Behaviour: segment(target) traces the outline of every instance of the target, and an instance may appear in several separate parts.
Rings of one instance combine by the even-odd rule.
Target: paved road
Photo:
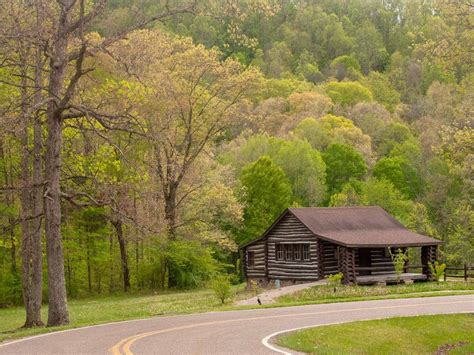
[[[158,317],[141,320],[117,323],[48,334],[4,344],[0,344],[0,354],[104,354],[108,353],[119,354],[276,354],[275,350],[271,350],[262,344],[262,339],[273,333],[293,328],[342,322],[400,316],[410,316],[426,314],[442,314],[464,312],[474,312],[474,295],[370,301],[251,310],[207,313],[172,317]]]

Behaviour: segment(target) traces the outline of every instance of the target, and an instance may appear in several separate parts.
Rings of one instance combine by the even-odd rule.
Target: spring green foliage
[[[446,268],[446,264],[435,261],[434,263],[430,263],[428,264],[429,266],[430,272],[435,281],[438,282],[444,274]]]
[[[368,102],[373,100],[373,95],[371,91],[367,88],[357,82],[333,82],[326,84],[325,89],[327,94],[335,103],[339,103],[343,106],[351,106],[356,104],[360,102]]]
[[[325,183],[326,173],[326,166],[319,151],[313,149],[308,142],[299,140],[283,142],[274,159],[277,164],[281,166],[289,180],[292,188],[294,198],[297,203],[305,206],[318,205],[324,200],[326,193],[326,187]]]
[[[472,265],[474,257],[472,194],[472,115],[474,84],[472,49],[472,10],[466,2],[434,1],[241,1],[225,2],[212,0],[197,3],[196,14],[183,14],[152,29],[135,32],[110,47],[112,56],[100,54],[86,60],[96,69],[82,78],[71,102],[93,108],[111,120],[106,128],[91,117],[68,119],[63,131],[61,190],[76,197],[75,204],[63,199],[62,218],[66,284],[69,298],[111,294],[121,291],[123,279],[120,246],[111,220],[121,217],[132,291],[163,290],[171,286],[186,289],[204,286],[217,273],[238,274],[237,246],[260,236],[284,209],[291,206],[330,206],[379,205],[411,230],[442,239],[441,254],[448,266]],[[0,69],[0,294],[0,307],[21,304],[21,268],[20,189],[23,183],[19,164],[24,150],[15,127],[23,127],[19,87],[21,74],[14,65]],[[95,32],[83,34],[92,43],[132,24],[136,13],[153,14],[158,4],[152,1],[108,0],[104,15],[92,25]],[[176,237],[168,238],[164,198],[176,185]],[[0,61],[6,63],[17,58],[3,50]],[[11,18],[6,5],[0,13],[3,19]],[[34,57],[26,58],[33,68]],[[86,195],[99,202],[96,206]],[[45,281],[44,300],[48,293]]]
[[[339,273],[329,275],[328,278],[328,284],[334,291],[335,292],[337,291],[337,287],[341,285],[344,277],[342,273],[339,272]]]
[[[374,166],[372,172],[373,172],[373,176],[379,179],[385,179],[391,182],[395,188],[405,194],[408,198],[412,199],[418,196],[421,191],[421,180],[415,168],[407,161],[399,157],[393,158],[381,158]]]
[[[292,203],[292,191],[290,183],[282,168],[275,164],[269,156],[263,156],[253,163],[251,163],[243,168],[240,178],[243,190],[242,193],[242,200],[245,206],[244,211],[244,229],[239,239],[239,243],[244,243],[257,237],[264,232],[280,213]]]
[[[392,261],[394,268],[395,273],[397,277],[397,283],[401,282],[400,281],[400,277],[404,270],[406,263],[409,260],[408,251],[409,250],[403,251],[400,248],[395,251],[397,252],[392,252],[392,248],[388,248]]]
[[[342,187],[346,183],[351,179],[360,179],[367,173],[367,167],[361,155],[350,146],[339,144],[331,144],[323,154],[323,158],[327,169],[327,182],[330,192],[338,192]]]
[[[212,283],[211,285],[216,297],[217,297],[222,304],[225,304],[226,300],[228,300],[231,296],[231,284],[227,275],[218,275],[213,278]]]

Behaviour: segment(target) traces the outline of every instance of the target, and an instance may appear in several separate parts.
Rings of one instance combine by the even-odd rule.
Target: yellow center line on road
[[[443,302],[420,304],[397,305],[393,306],[366,307],[326,311],[299,313],[253,317],[206,322],[175,327],[151,331],[139,334],[123,339],[110,348],[109,352],[114,355],[120,355],[124,354],[129,355],[133,354],[130,348],[135,342],[144,338],[165,333],[176,331],[189,329],[206,326],[238,322],[270,319],[290,317],[310,316],[337,313],[361,311],[365,311],[387,309],[393,309],[411,307],[436,306],[458,304],[474,303],[474,299],[473,301],[463,301]]]

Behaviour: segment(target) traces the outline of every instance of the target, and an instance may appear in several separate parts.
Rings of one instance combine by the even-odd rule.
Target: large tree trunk
[[[120,250],[123,281],[124,291],[127,292],[130,288],[130,275],[129,270],[127,253],[126,246],[126,242],[123,235],[123,225],[122,220],[119,219],[111,221],[116,231],[118,241]]]
[[[59,101],[63,94],[63,86],[68,63],[68,51],[69,37],[68,30],[72,8],[72,0],[62,2],[58,22],[57,31],[49,66],[49,85],[48,89],[50,97],[54,99],[48,102],[47,113],[47,130],[48,128],[46,159],[46,174],[45,213],[46,249],[48,268],[48,291],[49,295],[48,326],[55,326],[68,324],[69,320],[64,272],[64,261],[61,232],[61,192],[60,185],[61,163],[62,131],[63,125],[62,112],[66,103]]]
[[[43,197],[43,183],[42,136],[42,127],[39,109],[35,114],[33,134],[33,148],[32,152],[33,158],[33,189],[32,193],[33,213],[34,217],[31,222],[31,245],[32,249],[31,262],[31,278],[32,282],[31,287],[30,314],[27,313],[27,323],[37,326],[44,324],[41,318],[43,271],[42,229]],[[34,96],[34,105],[39,104],[42,99],[43,75],[42,77],[43,63],[43,56],[42,49],[38,47],[36,50],[36,69],[35,78],[36,92]],[[42,20],[40,12],[42,5],[40,0],[37,6],[38,15],[37,20],[38,29],[42,24]]]
[[[26,313],[25,328],[44,325],[41,318],[42,292],[42,256],[41,233],[42,195],[41,183],[42,177],[41,151],[42,141],[42,135],[40,119],[37,113],[34,118],[33,143],[33,150],[31,155],[27,150],[28,144],[28,128],[30,124],[30,116],[26,109],[23,110],[25,127],[22,133],[22,141],[23,151],[21,167],[22,173],[23,187],[21,195],[22,229],[22,276],[23,296]],[[39,104],[41,100],[41,93],[40,89],[42,84],[41,65],[41,50],[37,48],[36,59],[36,67],[35,80],[36,90],[33,103],[35,105]],[[31,158],[33,158],[32,171],[32,175],[30,169]]]
[[[62,123],[59,117],[49,112],[48,119],[48,131],[46,161],[46,182],[45,213],[46,249],[48,268],[48,291],[49,297],[48,326],[55,326],[68,324],[69,320],[64,272],[64,259],[62,246],[61,229],[61,201],[60,178],[61,155]]]
[[[168,235],[169,239],[173,241],[176,237],[177,223],[177,194],[179,182],[172,180],[170,181],[164,181],[164,203],[165,217]]]

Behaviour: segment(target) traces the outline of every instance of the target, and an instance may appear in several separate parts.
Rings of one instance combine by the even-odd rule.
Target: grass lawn
[[[474,354],[474,314],[456,314],[454,315],[441,315],[393,318],[384,320],[363,321],[337,325],[312,328],[294,332],[281,336],[276,339],[277,344],[281,346],[306,353],[327,354],[432,354],[436,353],[463,354]]]
[[[464,294],[470,294],[474,293],[474,283],[470,282],[442,282],[438,283],[432,282],[422,282],[409,285],[373,286],[338,286],[336,293],[330,286],[317,286],[306,289],[296,293],[279,297],[276,302],[280,305],[299,305],[321,303],[328,303],[346,301],[383,299],[388,298],[395,298],[418,297],[443,295]]]
[[[126,294],[111,296],[98,296],[87,298],[69,300],[69,306],[71,325],[64,327],[24,329],[19,329],[24,321],[24,309],[20,307],[0,309],[0,341],[71,328],[117,321],[143,318],[162,315],[173,315],[213,311],[258,308],[258,305],[236,307],[229,303],[223,306],[211,290],[194,290],[190,291],[161,292],[157,294]],[[281,297],[275,303],[259,307],[275,307],[310,304],[375,299],[429,296],[474,293],[474,283],[449,282],[437,284],[433,283],[380,287],[369,287],[341,286],[335,295],[332,290],[326,286],[320,286],[311,288],[292,295]],[[250,292],[244,291],[245,285],[233,286],[233,291],[237,293],[236,300],[253,297]],[[47,307],[46,304],[43,308],[43,320],[47,320]]]
[[[172,315],[229,309],[230,305],[222,306],[211,290],[194,290],[185,292],[168,292],[150,295],[131,294],[112,296],[96,296],[95,298],[73,299],[68,301],[71,324],[64,327],[23,329],[19,329],[24,321],[24,309],[20,307],[0,309],[0,341],[70,328],[124,320],[136,319],[162,315]],[[232,288],[234,292],[240,291],[238,297],[252,297],[241,292],[246,285],[242,284]],[[43,321],[47,321],[47,306],[43,305]]]

